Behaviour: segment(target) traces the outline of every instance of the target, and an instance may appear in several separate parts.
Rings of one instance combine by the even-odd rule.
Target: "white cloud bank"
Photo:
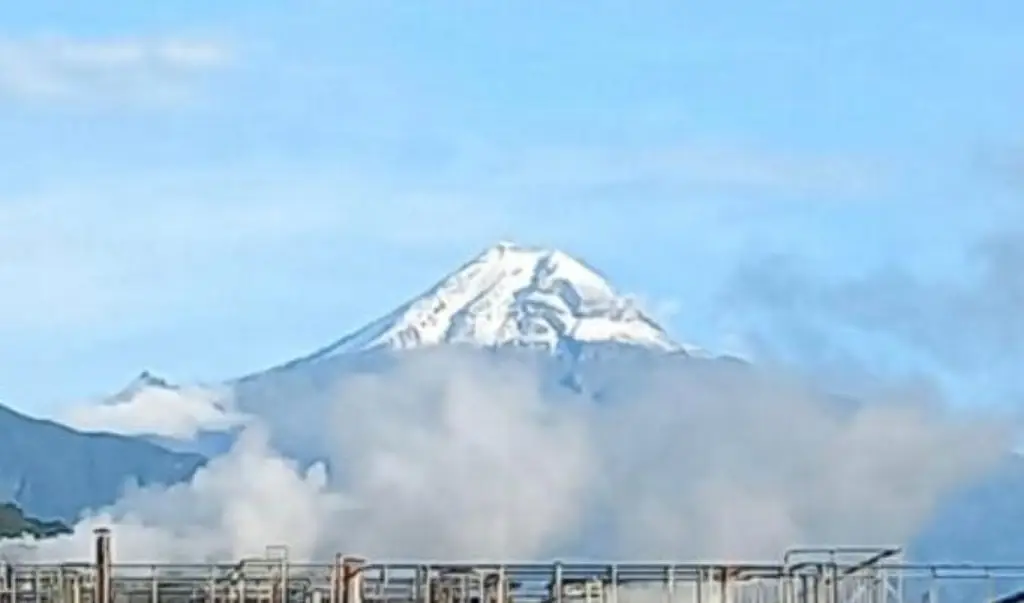
[[[114,100],[166,100],[187,94],[187,82],[192,77],[221,70],[229,66],[233,59],[231,49],[217,41],[173,37],[161,38],[81,38],[49,36],[29,38],[0,37],[0,96],[26,101],[88,102]]]
[[[111,432],[128,435],[153,435],[185,440],[193,439],[203,430],[224,430],[245,423],[248,418],[232,409],[230,397],[227,392],[205,387],[172,387],[148,386],[123,396],[99,402],[89,401],[62,409],[56,419],[79,430]]]
[[[329,478],[321,465],[304,472],[270,447],[272,424],[251,427],[232,452],[211,462],[190,484],[128,492],[119,503],[84,520],[73,536],[37,544],[28,554],[45,559],[88,558],[91,527],[105,525],[114,529],[114,553],[120,561],[223,559],[262,554],[266,545],[287,544],[293,560],[326,559],[339,550],[378,557],[521,558],[580,553],[651,558],[775,558],[790,544],[902,542],[921,526],[939,495],[982,470],[1007,448],[1007,433],[995,423],[949,417],[926,393],[910,390],[855,406],[829,400],[791,380],[727,362],[696,362],[641,370],[619,380],[601,403],[544,392],[534,363],[437,351],[410,357],[384,373],[349,377],[318,411],[298,400],[279,399],[279,405],[309,426],[305,438],[319,440],[336,468]]]

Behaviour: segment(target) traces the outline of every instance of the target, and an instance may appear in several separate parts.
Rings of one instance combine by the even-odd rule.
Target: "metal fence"
[[[524,602],[565,603],[904,603],[1023,603],[1016,590],[1024,587],[1024,566],[989,566],[965,564],[906,564],[896,548],[853,548],[790,549],[780,563],[568,562],[380,562],[340,554],[329,564],[299,564],[290,562],[283,548],[268,549],[266,557],[229,564],[201,565],[140,565],[111,563],[109,531],[97,532],[94,563],[50,565],[3,565],[0,574],[0,603],[501,603]]]

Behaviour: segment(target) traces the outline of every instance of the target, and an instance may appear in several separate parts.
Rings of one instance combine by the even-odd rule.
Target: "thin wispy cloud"
[[[159,102],[187,98],[193,78],[228,68],[234,60],[232,49],[221,41],[172,37],[160,38],[129,37],[119,38],[78,38],[66,36],[42,36],[26,38],[0,37],[0,97],[25,102],[70,103],[118,102]]]
[[[882,335],[907,345],[952,369],[963,370],[989,370],[1001,364],[1018,362],[1024,352],[1024,323],[1019,312],[1024,298],[1024,234],[1013,230],[989,236],[970,247],[960,270],[930,278],[921,276],[903,266],[895,265],[848,280],[833,280],[808,270],[795,259],[780,257],[763,259],[739,271],[728,299],[730,303],[741,303],[742,307],[768,309],[774,325],[790,327],[789,332],[816,333],[815,342],[824,343],[824,326],[847,325],[868,334]]]
[[[684,140],[673,144],[648,146],[639,148],[595,147],[562,147],[544,148],[501,158],[492,166],[499,183],[528,183],[588,189],[647,184],[659,185],[683,193],[742,193],[750,195],[782,195],[793,196],[818,195],[837,200],[868,196],[887,184],[885,170],[874,162],[855,157],[832,156],[805,152],[796,153],[744,144],[731,144]]]

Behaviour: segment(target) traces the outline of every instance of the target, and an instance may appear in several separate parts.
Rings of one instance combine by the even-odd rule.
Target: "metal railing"
[[[790,548],[780,563],[577,562],[430,562],[372,561],[356,556],[337,555],[332,563],[302,564],[289,562],[285,548],[268,549],[266,557],[228,564],[162,565],[118,564],[110,558],[110,532],[97,532],[94,563],[50,565],[10,564],[0,566],[0,603],[594,603],[976,603],[1024,600],[1024,565],[905,564],[897,547]]]

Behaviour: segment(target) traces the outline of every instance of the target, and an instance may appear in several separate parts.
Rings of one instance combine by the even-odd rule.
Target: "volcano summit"
[[[310,361],[373,350],[405,350],[445,344],[467,345],[486,348],[517,347],[545,350],[553,354],[571,353],[586,344],[609,343],[638,347],[653,351],[695,353],[698,348],[674,342],[660,325],[642,311],[633,300],[617,292],[599,272],[560,250],[522,246],[502,241],[446,276],[426,292],[359,330],[296,362]]]

